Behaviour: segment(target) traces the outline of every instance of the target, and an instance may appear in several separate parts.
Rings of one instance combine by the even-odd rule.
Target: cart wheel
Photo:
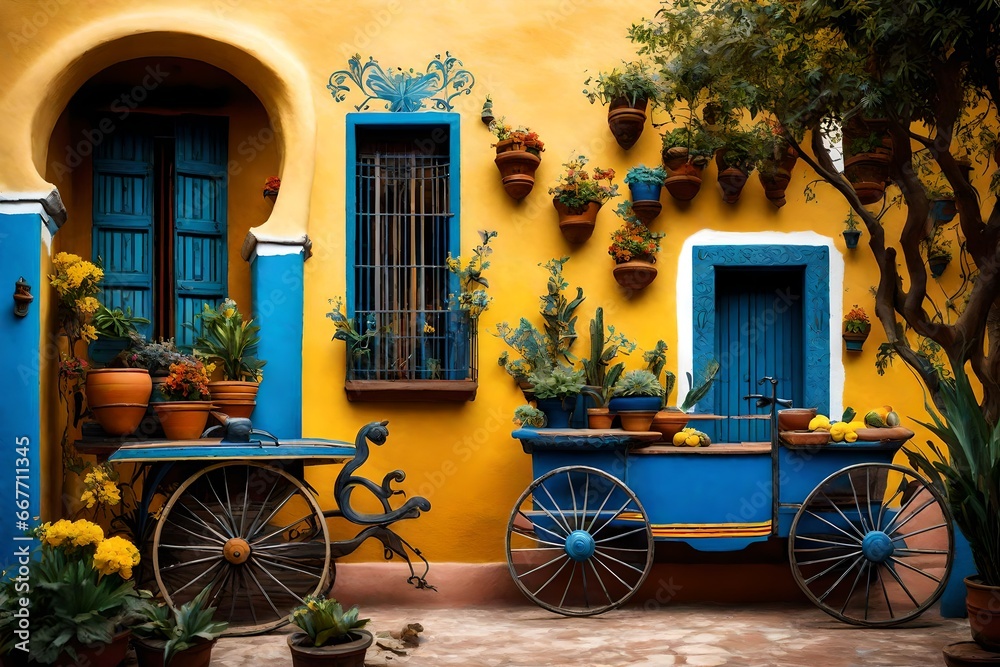
[[[261,464],[236,461],[214,464],[197,472],[182,483],[163,507],[152,541],[153,568],[159,588],[167,604],[178,606],[196,596],[207,584],[212,586],[212,604],[218,608],[218,616],[230,623],[227,635],[248,635],[267,631],[285,624],[290,611],[308,595],[326,592],[331,564],[329,534],[322,511],[310,490],[300,481],[281,469]]]
[[[633,492],[614,476],[594,468],[577,466],[556,469],[536,479],[523,493],[514,507],[507,529],[507,560],[514,582],[527,597],[543,608],[568,616],[586,616],[599,614],[619,606],[628,600],[642,584],[652,567],[654,547],[652,533],[646,512]]]
[[[952,518],[941,493],[913,470],[902,466],[882,464],[861,464],[848,467],[829,476],[812,491],[795,515],[789,534],[789,557],[795,579],[807,596],[825,612],[847,623],[865,626],[892,626],[915,618],[931,606],[942,594],[952,565],[953,541]]]

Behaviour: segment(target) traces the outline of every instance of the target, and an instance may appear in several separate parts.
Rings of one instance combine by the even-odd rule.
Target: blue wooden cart
[[[143,483],[141,498],[131,516],[125,517],[142,548],[147,581],[154,580],[167,603],[180,605],[211,584],[213,604],[230,624],[227,634],[255,634],[286,624],[289,613],[306,595],[324,593],[333,585],[336,558],[351,553],[370,537],[382,542],[386,559],[398,556],[410,564],[410,584],[429,589],[425,577],[429,566],[421,553],[392,530],[393,522],[413,518],[430,509],[429,500],[413,496],[394,509],[390,505],[391,496],[404,493],[391,487],[405,478],[403,471],[389,472],[380,484],[354,474],[369,456],[369,443],[382,446],[388,435],[387,422],[373,422],[361,428],[354,443],[315,439],[280,440],[253,428],[247,419],[229,419],[220,438],[124,445],[107,458],[114,463],[136,463]],[[303,475],[306,465],[344,464],[333,487],[338,509],[323,511]],[[331,541],[327,518],[340,517],[362,528],[349,540]],[[359,486],[374,496],[381,513],[361,513],[352,504],[352,495]],[[411,553],[423,563],[423,572],[417,575],[410,560]]]
[[[941,596],[950,571],[953,542],[952,522],[940,491],[911,469],[891,463],[904,441],[863,441],[807,447],[794,446],[778,438],[776,407],[791,402],[776,397],[776,380],[764,378],[771,386],[771,396],[752,395],[760,407],[770,407],[772,442],[689,448],[652,444],[661,434],[583,430],[519,429],[512,434],[532,457],[534,479],[515,504],[507,529],[507,560],[514,582],[526,596],[544,608],[570,616],[594,615],[620,606],[638,590],[653,566],[655,542],[683,542],[700,551],[737,551],[762,540],[786,540],[792,573],[805,594],[824,611],[846,622],[868,626],[891,626],[917,617]]]

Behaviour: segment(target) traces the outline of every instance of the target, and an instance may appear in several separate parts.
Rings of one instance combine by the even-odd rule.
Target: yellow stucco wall
[[[122,59],[165,55],[202,59],[233,74],[257,96],[281,137],[264,160],[252,163],[247,176],[232,179],[229,229],[253,230],[263,238],[292,239],[307,233],[313,242],[313,256],[306,264],[303,358],[303,430],[305,435],[349,439],[366,421],[389,418],[391,437],[362,472],[374,480],[396,467],[408,473],[403,488],[430,498],[434,509],[418,522],[399,529],[434,561],[501,561],[505,524],[515,498],[530,481],[529,459],[509,436],[511,411],[523,398],[495,360],[504,347],[489,331],[500,321],[535,317],[546,274],[536,265],[556,256],[571,255],[565,274],[571,284],[584,287],[587,299],[579,312],[577,353],[585,352],[587,323],[598,305],[605,307],[605,320],[649,348],[661,337],[670,345],[669,366],[677,371],[677,261],[683,241],[701,229],[735,232],[819,232],[844,253],[843,303],[870,306],[877,272],[866,246],[847,252],[840,234],[847,206],[831,188],[819,186],[817,202],[805,203],[802,189],[813,178],[800,161],[788,191],[788,204],[779,211],[767,202],[755,176],[736,205],[722,203],[711,166],[699,196],[686,206],[663,194],[664,211],[651,227],[667,232],[656,281],[640,294],[627,298],[612,278],[606,240],[618,222],[611,203],[601,212],[593,239],[581,247],[572,248],[561,237],[547,192],[570,155],[587,154],[593,166],[612,167],[623,177],[629,166],[659,161],[659,135],[649,124],[639,142],[626,153],[616,145],[607,127],[605,108],[591,105],[581,93],[584,78],[635,53],[625,36],[628,25],[658,9],[656,0],[617,3],[576,0],[484,0],[474,4],[446,1],[297,2],[294,6],[257,0],[163,1],[109,0],[100,4],[55,0],[45,5],[0,0],[8,36],[0,41],[0,111],[0,191],[46,191],[46,170],[70,130],[59,119],[71,94],[92,75]],[[353,90],[346,103],[335,103],[325,88],[330,72],[345,68],[350,54],[374,55],[382,65],[419,69],[447,49],[477,77],[473,95],[455,99],[461,117],[462,245],[465,252],[476,242],[478,228],[499,231],[489,277],[495,302],[480,322],[480,383],[477,401],[466,404],[392,406],[348,403],[342,390],[346,350],[333,341],[327,300],[345,291],[345,116],[362,98]],[[497,115],[537,130],[547,145],[532,194],[519,204],[506,197],[493,161],[492,137],[478,119],[485,94],[492,94]],[[864,407],[892,403],[905,418],[924,414],[918,382],[898,363],[885,377],[876,376],[872,362],[884,334],[876,327],[862,354],[846,356],[831,372],[846,373],[845,394],[832,402]],[[55,245],[87,252],[85,186],[74,183],[64,193],[71,217]],[[270,219],[257,191],[264,177],[281,170],[282,193]],[[247,272],[234,256],[241,239],[231,234],[231,286],[241,303],[248,302]],[[335,468],[309,477],[329,505]],[[885,218],[889,239],[901,221],[895,210]],[[379,559],[381,550],[369,548],[357,557]],[[231,127],[232,142],[238,142],[244,127]],[[249,127],[261,119],[255,110],[245,120]],[[957,279],[954,265],[944,282]],[[655,123],[670,120],[654,113]]]

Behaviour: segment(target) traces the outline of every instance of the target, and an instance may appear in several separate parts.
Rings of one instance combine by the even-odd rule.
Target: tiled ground
[[[440,667],[459,664],[465,667],[622,667],[674,665],[745,667],[846,667],[943,665],[942,646],[970,639],[966,620],[943,619],[932,609],[918,621],[897,629],[872,630],[843,625],[814,608],[784,604],[763,606],[668,605],[655,609],[620,609],[595,618],[567,619],[530,606],[449,610],[421,608],[369,607],[362,611],[373,619],[373,631],[398,630],[409,621],[422,623],[421,645],[402,657],[369,648],[366,664]],[[221,639],[213,654],[212,667],[283,666],[292,664],[283,632],[266,636]]]

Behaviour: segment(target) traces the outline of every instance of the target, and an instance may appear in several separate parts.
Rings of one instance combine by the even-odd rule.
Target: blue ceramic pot
[[[634,183],[629,185],[632,201],[659,200],[662,185],[645,183]]]
[[[537,404],[538,409],[544,413],[547,419],[546,428],[559,429],[569,428],[570,417],[573,409],[576,403],[576,397],[564,400],[558,398],[538,399]]]
[[[612,413],[623,411],[648,411],[657,412],[662,408],[663,402],[661,397],[633,396],[625,396],[610,399],[608,407]]]

